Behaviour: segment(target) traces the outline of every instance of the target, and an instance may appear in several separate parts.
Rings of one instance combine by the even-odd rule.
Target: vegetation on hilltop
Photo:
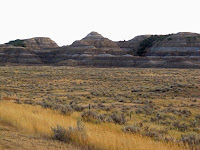
[[[144,56],[145,52],[146,54],[146,49],[151,47],[152,45],[153,47],[153,43],[157,41],[162,41],[169,36],[171,35],[169,34],[167,35],[152,35],[149,37],[140,42],[140,43],[137,53],[139,56]]]
[[[10,41],[7,43],[4,44],[8,44],[19,47],[26,47],[25,42],[24,44],[24,40],[16,39],[17,40]]]

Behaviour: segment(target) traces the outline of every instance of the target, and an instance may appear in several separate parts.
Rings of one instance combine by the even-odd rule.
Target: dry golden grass
[[[2,123],[0,123],[0,146],[2,150],[4,149],[9,150],[62,150],[79,150],[81,149],[77,147],[72,144],[66,144],[66,143],[51,139],[37,136],[31,135],[24,133],[23,133],[18,129],[14,127],[8,126]]]
[[[14,104],[16,103],[2,101],[0,104],[0,121],[8,125],[13,126],[27,133],[35,135],[48,137],[51,138],[53,134],[50,127],[54,127],[58,124],[66,128],[70,126],[75,126],[77,118],[79,117],[79,113],[75,113],[71,116],[64,116],[55,111],[50,110],[41,108],[40,106],[22,105]],[[137,135],[123,133],[120,126],[111,123],[107,124],[95,124],[85,123],[86,130],[88,137],[88,145],[92,145],[97,149],[107,149],[114,150],[116,149],[125,150],[179,150],[184,149],[174,144],[168,144],[160,142],[155,142],[151,139]],[[80,143],[74,143],[77,144],[82,144]]]

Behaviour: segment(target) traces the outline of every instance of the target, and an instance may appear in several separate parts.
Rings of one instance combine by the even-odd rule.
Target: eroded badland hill
[[[145,67],[184,68],[200,68],[200,34],[195,33],[183,32],[175,34],[163,35],[145,35],[137,36],[132,39],[128,41],[123,41],[115,42],[109,39],[104,37],[100,34],[96,32],[90,32],[87,36],[80,40],[75,41],[71,45],[59,47],[56,43],[49,38],[40,37],[28,39],[11,41],[8,43],[0,45],[0,64],[3,65],[9,64],[26,65],[56,65],[79,66],[86,66],[109,67]]]

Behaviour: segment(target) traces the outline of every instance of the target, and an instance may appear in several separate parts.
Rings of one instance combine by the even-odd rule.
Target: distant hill
[[[128,41],[124,41],[114,42],[111,40],[102,36],[102,35],[96,32],[90,32],[87,36],[80,40],[73,42],[72,45],[68,46],[59,47],[56,43],[49,38],[40,37],[20,40],[20,39],[8,42],[8,43],[0,45],[0,64],[4,65],[8,63],[12,65],[13,64],[36,65],[34,64],[47,65],[58,65],[87,66],[110,67],[152,67],[175,68],[200,68],[200,34],[187,32],[181,32],[176,34],[160,35],[143,35],[137,36],[132,39]]]
[[[7,43],[4,44],[11,45],[19,47],[26,47],[28,49],[45,49],[58,48],[58,46],[54,41],[49,38],[45,37],[37,37],[33,38],[21,40],[19,39],[11,41],[10,41]]]
[[[104,37],[100,34],[96,32],[92,32],[90,33],[86,36],[86,37],[81,40],[77,41],[74,42],[71,46],[75,47],[86,46],[94,46],[96,48],[119,48],[117,44],[107,38]]]
[[[16,64],[14,65],[22,64],[29,65],[42,64],[40,65],[44,64],[43,60],[39,57],[41,56],[37,54],[33,51],[36,50],[41,50],[43,51],[49,49],[59,48],[57,44],[49,38],[43,37],[37,37],[35,38],[19,40],[21,39],[10,41],[7,43],[0,45],[0,65],[11,64],[9,65]]]
[[[0,65],[4,65],[8,64],[12,65],[20,64],[32,65],[33,64],[41,64],[43,63],[39,56],[34,53],[34,52],[29,50],[24,47],[13,46],[11,45],[3,44],[5,45],[0,45]]]
[[[119,47],[125,51],[130,52],[135,55],[136,55],[138,49],[140,45],[140,43],[146,39],[147,39],[152,35],[139,35],[141,36],[137,36],[132,39],[128,41],[120,41],[115,43],[117,43]]]

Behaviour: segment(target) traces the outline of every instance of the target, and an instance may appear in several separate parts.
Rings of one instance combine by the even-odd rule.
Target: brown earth
[[[58,48],[59,47],[54,41],[49,38],[45,37],[34,37],[36,38],[27,39],[24,41],[26,48],[29,49],[33,50],[46,49]]]

